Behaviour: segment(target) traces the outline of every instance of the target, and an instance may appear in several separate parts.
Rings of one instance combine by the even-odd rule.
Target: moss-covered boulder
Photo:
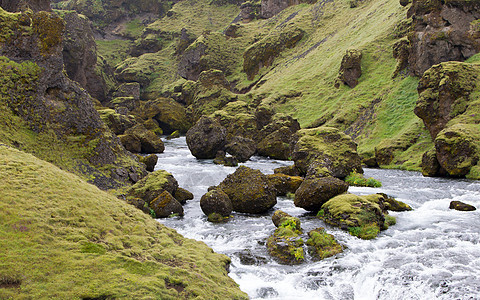
[[[159,126],[162,130],[164,134],[170,134],[177,130],[184,134],[191,126],[191,125],[187,117],[186,110],[181,104],[170,98],[158,98],[158,99],[149,101],[142,103],[138,109],[133,112],[145,120],[152,119],[156,120]]]
[[[119,135],[123,134],[126,130],[132,127],[137,124],[135,117],[131,115],[125,115],[117,113],[114,109],[102,109],[98,111],[100,117],[105,124],[111,129],[114,134]]]
[[[456,62],[447,62],[435,66],[427,70],[421,78],[418,87],[419,97],[414,111],[416,115],[422,119],[432,138],[435,139],[438,133],[445,128],[448,122],[452,119],[465,112],[471,100],[470,96],[476,86],[480,68],[478,65]]]
[[[274,169],[274,174],[283,174],[291,176],[300,176],[301,174],[300,170],[294,165],[290,165],[290,166],[279,167]]]
[[[299,219],[294,217],[286,217],[271,236],[267,240],[267,248],[268,252],[274,259],[280,263],[289,265],[302,263],[305,259],[304,248],[303,250],[304,242],[300,235],[302,232]]]
[[[450,209],[454,209],[460,211],[475,211],[476,209],[475,207],[469,204],[464,203],[460,201],[451,201],[449,207]]]
[[[219,150],[223,150],[226,142],[226,129],[222,126],[214,119],[207,117],[202,117],[198,122],[187,131],[186,136],[186,142],[193,156],[203,159],[206,158],[214,158]]]
[[[405,203],[383,193],[376,193],[379,195],[383,197],[383,203],[385,207],[386,210],[399,212],[404,211],[411,211],[412,209],[409,205]]]
[[[124,135],[119,135],[118,137],[121,143],[125,149],[133,153],[141,153],[142,151],[142,145],[140,140],[135,136],[131,134],[122,134]]]
[[[233,156],[227,155],[224,150],[219,150],[216,155],[214,160],[213,161],[214,164],[224,165],[225,166],[234,167],[238,166],[238,160]]]
[[[215,213],[221,215],[222,217],[226,217],[230,216],[233,207],[230,199],[227,194],[220,189],[216,189],[209,191],[201,197],[200,206],[205,215],[209,216],[210,214]]]
[[[141,145],[141,153],[162,153],[165,149],[163,141],[152,131],[147,129],[141,124],[138,124],[133,127],[126,130],[124,135],[132,135],[140,141]]]
[[[0,3],[0,7],[1,7],[5,10],[11,12],[15,12],[24,11],[30,9],[33,11],[51,11],[50,1],[48,0],[2,0]]]
[[[234,173],[227,176],[217,187],[228,195],[232,203],[234,211],[238,212],[258,214],[266,212],[277,203],[276,196],[276,190],[270,183],[267,176],[263,174],[258,170],[253,169],[241,165]]]
[[[436,150],[435,148],[425,152],[422,157],[421,167],[422,169],[422,175],[424,176],[431,177],[438,176],[442,174],[446,174],[445,170],[442,169],[438,161]]]
[[[220,122],[227,130],[227,140],[230,141],[239,136],[249,139],[253,140],[257,140],[256,138],[258,134],[257,122],[254,114],[249,111],[247,104],[243,101],[235,101],[227,104],[220,110],[215,111],[211,116]]]
[[[338,243],[333,235],[327,233],[324,228],[320,227],[310,231],[308,233],[309,238],[306,243],[309,247],[310,253],[315,260],[322,260],[326,258],[330,257],[343,252],[343,247]]]
[[[119,85],[114,92],[113,95],[114,98],[121,97],[133,97],[133,99],[138,101],[140,98],[140,84],[136,83],[137,82],[134,82],[130,83],[124,83]]]
[[[304,180],[296,191],[294,202],[295,206],[303,208],[310,211],[318,211],[322,206],[326,202],[337,195],[345,193],[348,189],[348,184],[341,180],[334,177],[325,177],[323,178],[308,178]]]
[[[291,218],[292,216],[280,210],[276,210],[272,216],[272,221],[276,227],[279,227],[287,218]]]
[[[129,188],[127,192],[127,197],[132,198],[139,198],[144,199],[148,204],[152,201],[165,191],[169,192],[170,194],[174,194],[178,187],[178,183],[175,178],[171,174],[164,170],[158,170],[149,174],[145,177]]]
[[[456,124],[441,131],[437,136],[435,140],[435,145],[438,161],[442,168],[446,170],[450,176],[464,176],[468,174],[472,168],[476,165],[480,158],[480,130],[478,129],[478,125],[462,124]]]
[[[350,49],[346,51],[346,52],[342,60],[339,72],[338,78],[337,80],[344,84],[348,85],[350,88],[354,88],[358,84],[358,80],[362,74],[361,66],[362,54],[360,50],[354,49]],[[339,88],[339,83],[335,85]]]
[[[326,127],[316,127],[318,128],[300,130],[297,134],[298,140],[294,148],[292,155],[296,167],[304,174],[310,173],[313,177],[318,176],[332,176],[340,178],[344,178],[352,172],[363,173],[361,165],[361,159],[356,150],[357,146],[351,138],[336,128]]]
[[[284,196],[289,193],[295,193],[302,183],[303,182],[303,178],[298,176],[291,176],[279,173],[275,174],[271,174],[267,176],[271,184],[272,185],[273,185],[276,190],[277,196]]]
[[[225,146],[225,151],[232,155],[234,157],[240,162],[244,162],[248,160],[252,156],[256,153],[256,143],[252,139],[246,138],[240,136],[236,136],[229,140],[229,141]]]
[[[276,159],[286,160],[291,158],[291,149],[292,137],[293,133],[289,128],[285,127],[281,127],[281,128],[268,135],[263,139],[262,139],[258,145],[258,154],[264,156]]]
[[[144,156],[138,155],[137,153],[137,156],[140,162],[145,164],[146,166],[147,171],[153,172],[158,160],[158,156],[156,154],[152,154]]]
[[[183,205],[186,204],[187,201],[190,200],[194,199],[194,194],[189,191],[183,188],[179,187],[175,190],[174,194],[172,194],[179,203]]]
[[[352,194],[344,194],[335,197],[323,204],[318,214],[319,217],[329,224],[340,228],[347,231],[352,235],[356,236],[363,239],[372,239],[376,237],[380,231],[388,228],[388,224],[394,224],[394,218],[387,215],[384,196],[380,194],[375,194],[364,196],[359,196]]]
[[[156,218],[165,218],[173,215],[176,216],[183,216],[184,214],[183,208],[181,205],[168,191],[164,190],[161,194],[149,203],[149,207],[154,211]]]

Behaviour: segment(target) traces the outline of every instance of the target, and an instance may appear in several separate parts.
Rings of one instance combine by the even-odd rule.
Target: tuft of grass
[[[380,187],[382,186],[381,182],[377,180],[372,177],[368,178],[366,178],[361,174],[355,172],[351,172],[345,179],[345,183],[346,182],[350,185],[354,186],[373,187]]]
[[[358,237],[362,239],[366,239],[367,240],[376,238],[380,230],[378,225],[374,223],[368,223],[370,224],[365,224],[360,226],[352,227],[348,227],[348,232],[352,235]]]

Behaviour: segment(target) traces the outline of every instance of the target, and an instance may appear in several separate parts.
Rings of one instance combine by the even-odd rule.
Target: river
[[[367,241],[359,239],[328,225],[303,209],[295,207],[292,200],[285,197],[277,197],[278,203],[272,211],[264,215],[253,215],[233,213],[234,218],[227,223],[215,224],[208,222],[199,205],[200,198],[210,186],[219,184],[227,175],[234,172],[235,168],[215,165],[212,160],[198,160],[191,155],[184,138],[165,141],[165,152],[160,154],[156,169],[164,169],[172,173],[182,187],[192,192],[196,197],[184,206],[185,216],[157,220],[174,229],[186,237],[203,241],[217,252],[228,255],[232,260],[229,274],[252,299],[480,299],[480,182],[468,180],[423,177],[420,173],[395,170],[365,169],[365,175],[380,180],[384,186],[380,188],[349,187],[349,192],[361,195],[383,192],[410,205],[415,210],[407,212],[391,212],[397,219],[397,224],[382,232],[376,239]],[[317,262],[308,262],[295,266],[286,266],[277,263],[269,257],[264,243],[275,228],[270,218],[276,208],[300,218],[305,232],[318,227],[324,227],[347,247],[342,254]],[[266,174],[272,174],[275,168],[293,163],[258,157],[254,157],[244,165],[261,171]],[[477,210],[473,212],[462,212],[448,209],[451,200],[458,200],[476,206]]]

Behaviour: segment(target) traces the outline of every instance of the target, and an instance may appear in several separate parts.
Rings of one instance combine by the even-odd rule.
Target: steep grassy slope
[[[0,145],[0,250],[0,298],[31,299],[55,298],[60,299],[117,299],[183,299],[187,298],[206,299],[242,299],[247,298],[227,275],[226,267],[230,260],[225,256],[213,253],[205,244],[184,238],[171,229],[166,228],[137,209],[85,182],[79,178],[35,157],[4,145]]]

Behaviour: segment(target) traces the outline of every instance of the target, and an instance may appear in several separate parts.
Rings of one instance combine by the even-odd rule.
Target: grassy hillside
[[[51,298],[62,299],[108,299],[113,298],[136,299],[182,299],[186,298],[209,299],[242,299],[247,298],[227,275],[226,267],[230,260],[226,256],[213,253],[205,244],[184,238],[171,229],[166,228],[137,209],[85,182],[79,178],[29,154],[1,145],[0,150],[0,249],[0,298],[31,299]]]

